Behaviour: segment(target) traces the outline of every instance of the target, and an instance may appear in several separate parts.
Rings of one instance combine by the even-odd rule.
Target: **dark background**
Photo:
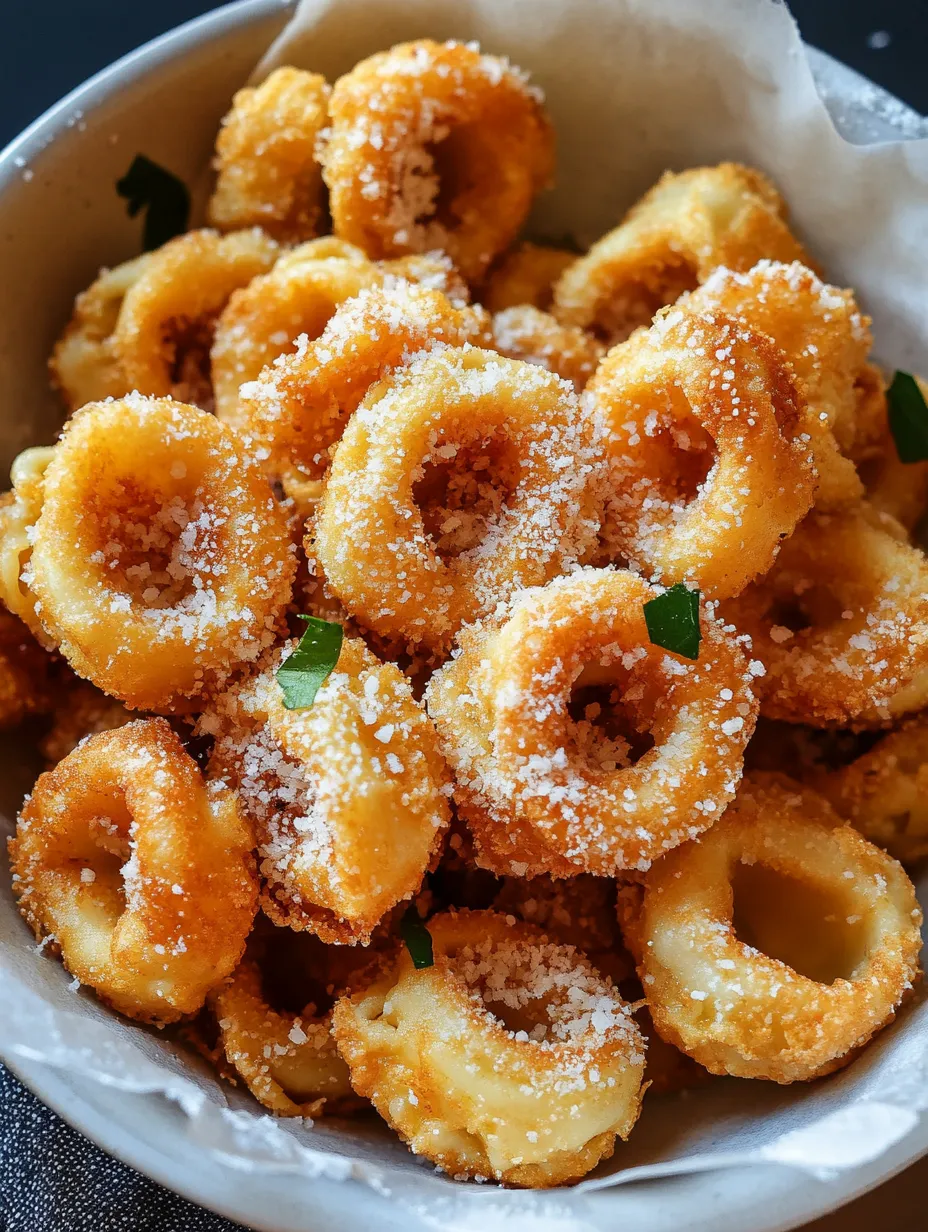
[[[0,1066],[0,1232],[223,1232],[233,1226],[174,1197],[107,1157],[51,1115]],[[97,70],[147,40],[219,5],[183,0],[0,0],[0,146],[6,143],[42,111]],[[923,114],[928,112],[928,0],[792,0],[790,6],[806,39],[890,90]],[[920,1165],[904,1177],[879,1190],[839,1215],[813,1225],[807,1232],[851,1232],[852,1228],[878,1226],[885,1232],[924,1227],[928,1168]]]

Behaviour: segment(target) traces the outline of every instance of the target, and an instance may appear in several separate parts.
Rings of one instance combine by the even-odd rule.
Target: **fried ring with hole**
[[[816,776],[815,785],[840,815],[848,820],[870,841],[883,848],[903,864],[911,864],[928,857],[928,717],[920,715],[905,722],[897,729],[883,736],[870,748],[845,766]]]
[[[347,1066],[338,1054],[331,1031],[331,1013],[318,1014],[314,1003],[309,1003],[297,1014],[272,1008],[265,998],[259,958],[248,952],[231,977],[210,996],[210,1004],[218,1023],[221,1047],[229,1064],[237,1071],[259,1103],[278,1116],[311,1117],[348,1111],[359,1103],[352,1090]]]
[[[747,778],[734,805],[699,843],[685,844],[654,865],[647,877],[641,924],[643,955],[640,971],[651,1014],[661,1035],[714,1073],[789,1083],[809,1080],[842,1068],[877,1031],[889,1023],[918,974],[921,914],[913,886],[898,863],[838,818],[823,797],[778,775]]]
[[[484,615],[519,587],[541,583],[562,572],[588,549],[596,533],[600,496],[596,420],[584,413],[573,390],[561,379],[536,367],[473,348],[444,348],[422,357],[372,389],[349,422],[337,448],[318,514],[313,547],[331,587],[352,614],[383,637],[445,651],[462,625]],[[440,470],[434,495],[423,489],[429,463],[453,467],[444,489]]]
[[[578,392],[583,390],[595,371],[605,352],[605,347],[591,335],[576,327],[562,324],[549,314],[528,305],[520,305],[498,312],[492,317],[493,348],[502,355],[534,364],[553,372],[572,383]]]
[[[68,408],[72,412],[88,402],[123,396],[130,388],[123,366],[115,351],[113,335],[125,295],[153,262],[153,254],[147,253],[109,269],[103,269],[95,281],[76,297],[71,320],[55,346],[49,364],[53,386],[60,391]]]
[[[481,301],[491,313],[496,313],[512,307],[528,305],[547,312],[552,305],[554,284],[567,267],[577,260],[576,252],[524,242],[507,252],[490,273],[484,286]]]
[[[0,498],[0,601],[25,624],[37,641],[49,650],[53,646],[36,609],[36,598],[22,577],[29,572],[34,528],[42,508],[45,473],[55,453],[55,446],[37,446],[25,450],[16,457],[11,468],[12,491]]]
[[[143,272],[126,292],[112,337],[112,347],[128,384],[122,393],[132,390],[154,397],[171,396],[211,408],[212,398],[208,358],[215,322],[233,292],[273,267],[279,251],[277,244],[258,228],[223,235],[207,229],[191,231],[172,240],[152,254]]]
[[[785,544],[771,572],[750,586],[738,599],[724,605],[724,616],[752,638],[753,652],[767,669],[761,688],[761,711],[766,717],[814,726],[879,727],[928,704],[928,565],[922,552],[908,544],[904,528],[862,504],[843,514],[809,516]]]
[[[806,422],[818,477],[815,507],[823,511],[852,504],[863,496],[863,486],[850,459],[840,449],[834,433],[838,426],[845,441],[849,438],[848,426],[855,423],[866,362],[872,341],[869,318],[860,313],[852,292],[824,284],[812,271],[797,263],[790,265],[764,260],[745,273],[719,268],[686,300],[688,308],[703,314],[722,313],[771,338],[788,358],[808,406]]]
[[[294,243],[314,236],[324,213],[321,167],[315,157],[317,139],[327,122],[330,88],[322,76],[287,66],[276,69],[256,88],[247,87],[237,91],[217,137],[215,164],[217,180],[207,208],[208,223],[222,231],[258,226],[281,243]]]
[[[369,261],[360,250],[336,241],[345,252],[341,256],[328,255],[324,241],[315,240],[285,254],[268,274],[259,276],[233,293],[217,322],[210,356],[213,391],[218,418],[241,429],[248,419],[239,399],[239,387],[260,377],[263,369],[279,357],[297,350],[302,338],[317,339],[340,304],[367,287],[389,285],[399,277],[453,296],[456,306],[466,306],[468,290],[443,254],[416,255],[375,264]]]
[[[738,594],[752,579],[770,569],[782,539],[789,535],[812,504],[815,482],[804,400],[781,353],[766,337],[718,314],[711,317],[692,312],[684,303],[660,313],[649,331],[643,331],[608,352],[586,393],[606,420],[610,482],[599,558],[626,562],[657,582],[691,582],[716,599]]]
[[[461,638],[462,653],[431,677],[425,697],[456,780],[455,800],[474,837],[481,865],[503,875],[571,877],[582,871],[610,877],[625,869],[643,869],[665,852],[710,827],[732,799],[741,774],[743,753],[754,726],[757,706],[751,690],[752,670],[736,638],[702,608],[699,660],[691,662],[650,644],[643,607],[659,592],[631,572],[586,569],[515,596],[506,615],[464,631]],[[622,720],[619,734],[597,725],[597,712],[584,706],[582,719],[571,714],[574,693],[596,686],[608,696],[599,709]],[[649,732],[654,744],[635,761],[635,743]]]
[[[257,883],[252,852],[253,837],[232,793],[217,783],[206,785],[196,765],[164,719],[145,719],[89,738],[53,769],[41,776],[23,808],[9,852],[20,909],[39,939],[49,939],[69,972],[121,1013],[143,1021],[168,1023],[198,1011],[211,989],[236,968],[257,910]]]
[[[572,947],[553,942],[540,929],[492,911],[461,911],[432,916],[427,925],[432,938],[434,965],[417,971],[404,947],[386,957],[370,980],[335,1005],[333,1028],[340,1053],[347,1060],[355,1090],[371,1099],[380,1114],[413,1149],[457,1179],[495,1179],[515,1186],[550,1187],[578,1179],[613,1152],[616,1137],[627,1138],[639,1114],[644,1062],[643,1042],[628,1008],[611,983]]]
[[[528,86],[525,77],[504,59],[482,54],[471,45],[420,40],[368,57],[335,83],[330,102],[331,127],[323,150],[323,175],[328,186],[334,233],[362,247],[373,259],[438,249],[447,252],[468,283],[478,281],[496,256],[507,248],[519,231],[537,192],[549,182],[553,170],[554,134],[537,90]]]
[[[439,342],[455,345],[488,339],[487,317],[479,308],[454,308],[441,292],[403,282],[393,288],[372,286],[339,306],[316,340],[300,339],[296,354],[283,356],[240,391],[240,406],[250,433],[267,458],[270,469],[288,481],[320,479],[329,465],[331,448],[339,439],[350,416],[372,385],[413,355]]]
[[[217,700],[214,711],[201,718],[200,732],[217,737],[208,772],[236,790],[257,831],[263,909],[278,925],[310,930],[328,943],[367,944],[375,927],[391,908],[414,895],[439,848],[449,817],[446,771],[430,720],[413,698],[409,684],[395,665],[380,663],[358,638],[344,639],[336,670],[327,678],[309,709],[287,710],[274,672],[296,643],[275,654],[270,665]]]
[[[43,504],[34,529],[32,554],[24,579],[36,597],[43,626],[77,673],[134,709],[165,711],[202,709],[202,697],[220,687],[241,663],[255,660],[274,641],[290,597],[295,561],[286,519],[257,463],[250,459],[239,439],[212,415],[181,403],[131,395],[120,401],[90,404],[70,420],[44,476]]]
[[[811,264],[787,226],[785,205],[771,182],[758,171],[731,162],[667,174],[629,210],[622,222],[563,272],[554,289],[554,314],[563,322],[591,330],[610,344],[624,340],[639,326],[646,326],[656,312],[698,286],[719,265],[740,271],[749,269],[762,259]]]
[[[0,606],[0,730],[13,727],[32,715],[48,713],[55,706],[56,684],[55,660],[35,641],[26,625]]]

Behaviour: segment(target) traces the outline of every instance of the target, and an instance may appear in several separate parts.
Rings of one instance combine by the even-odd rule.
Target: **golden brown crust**
[[[503,355],[535,364],[558,375],[572,383],[578,392],[583,390],[595,371],[606,348],[591,335],[577,327],[562,324],[549,314],[528,305],[520,305],[496,313],[492,319],[493,348]]]
[[[525,242],[518,245],[503,256],[490,272],[479,298],[490,312],[497,313],[513,307],[528,305],[544,311],[549,310],[552,304],[554,284],[567,267],[576,260],[577,252]]]

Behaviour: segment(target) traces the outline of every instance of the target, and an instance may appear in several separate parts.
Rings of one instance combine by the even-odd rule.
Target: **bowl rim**
[[[298,0],[232,0],[147,41],[97,72],[48,108],[0,151],[0,195],[10,181],[71,127],[76,112],[85,114],[104,102],[130,78],[136,79],[156,73],[162,66],[210,42],[237,26],[260,25],[279,14],[282,27]],[[217,1194],[205,1202],[195,1180],[177,1176],[173,1161],[142,1138],[126,1134],[122,1125],[102,1116],[71,1077],[41,1063],[4,1054],[0,1040],[0,1060],[28,1090],[72,1128],[109,1155],[167,1189],[240,1225],[243,1213],[230,1184],[227,1197]],[[834,1182],[819,1182],[791,1170],[792,1211],[766,1209],[768,1218],[758,1213],[752,1218],[752,1232],[784,1232],[832,1212],[889,1180],[928,1153],[928,1118],[923,1118],[902,1141],[871,1164],[843,1173]],[[865,86],[871,100],[886,105],[881,126],[887,136],[911,135],[920,126],[928,133],[928,119],[861,74],[817,48],[805,44],[815,81],[830,83],[826,105],[835,97],[849,110],[876,114],[854,95]],[[710,1225],[722,1232],[736,1232],[719,1220],[719,1211],[707,1213]],[[607,1191],[617,1195],[635,1186],[661,1186],[665,1181],[643,1181]],[[263,1222],[241,1225],[270,1231],[275,1224]],[[306,1230],[328,1226],[306,1223]],[[306,1177],[306,1184],[321,1183]]]

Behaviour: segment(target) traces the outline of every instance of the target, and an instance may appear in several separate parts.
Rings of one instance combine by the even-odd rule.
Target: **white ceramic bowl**
[[[206,165],[221,115],[260,54],[287,20],[291,6],[276,0],[239,0],[151,43],[102,72],[46,113],[0,156],[0,386],[4,394],[0,426],[0,467],[26,445],[50,439],[61,420],[60,408],[48,389],[46,359],[69,311],[72,295],[89,283],[101,264],[113,264],[137,251],[138,225],[129,221],[112,185],[140,149],[193,183]],[[191,1147],[183,1132],[181,1112],[160,1098],[124,1095],[101,1085],[21,1059],[6,1058],[10,1067],[48,1105],[109,1153],[196,1202],[264,1232],[349,1232],[376,1226],[386,1232],[412,1232],[444,1226],[433,1217],[425,1221],[364,1186],[285,1173],[270,1180],[251,1177]],[[891,1176],[928,1150],[928,1120],[872,1164],[827,1183],[775,1166],[714,1172],[626,1186],[589,1195],[582,1202],[588,1214],[640,1232],[773,1232],[794,1227],[844,1203]],[[819,53],[811,52],[814,70],[842,131],[859,142],[898,137],[903,114],[890,97],[870,91],[870,109],[861,108],[862,78]],[[16,809],[29,770],[0,757],[0,808]],[[552,1226],[563,1232],[577,1226],[562,1209]],[[480,1225],[480,1204],[493,1193],[475,1194],[473,1228]],[[518,1232],[521,1220],[510,1215],[506,1221]]]

